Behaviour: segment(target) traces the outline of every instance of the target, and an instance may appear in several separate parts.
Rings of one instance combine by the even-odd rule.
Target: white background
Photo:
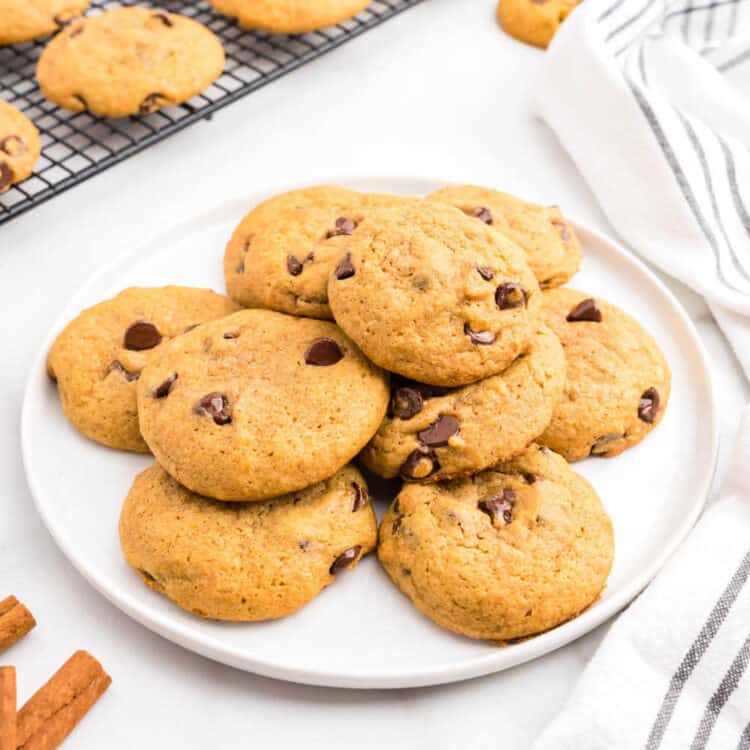
[[[188,653],[133,623],[88,586],[57,550],[35,513],[24,478],[19,445],[20,406],[26,374],[41,339],[65,303],[93,271],[148,238],[220,202],[263,189],[264,180],[298,182],[328,174],[443,174],[446,180],[481,181],[541,202],[554,203],[604,231],[611,231],[583,181],[550,132],[528,111],[527,96],[543,53],[509,39],[495,25],[493,0],[430,0],[215,115],[211,123],[202,122],[0,228],[0,331],[3,348],[0,374],[3,414],[0,424],[0,597],[13,592],[30,606],[40,625],[0,660],[19,666],[19,699],[24,700],[77,648],[88,648],[113,675],[114,684],[68,742],[77,749],[286,747],[525,748],[562,704],[607,626],[554,654],[504,673],[451,686],[417,690],[357,692],[295,686],[249,675]],[[750,399],[750,391],[702,301],[680,286],[671,284],[695,321],[714,362],[725,455],[733,436],[740,407]]]

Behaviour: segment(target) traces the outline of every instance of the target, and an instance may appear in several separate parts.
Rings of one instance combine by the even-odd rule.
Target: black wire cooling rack
[[[212,113],[415,5],[422,0],[375,0],[359,15],[336,26],[298,36],[270,35],[264,32],[242,30],[230,19],[217,15],[205,1],[165,0],[154,2],[147,0],[93,0],[88,15],[122,5],[158,7],[192,17],[210,28],[222,41],[226,56],[224,72],[208,89],[187,102],[146,115],[115,119],[100,118],[86,112],[72,113],[44,99],[35,81],[36,61],[48,39],[0,48],[0,98],[10,102],[32,119],[41,133],[42,154],[31,177],[0,195],[0,224],[37,205],[201,119],[210,119]]]

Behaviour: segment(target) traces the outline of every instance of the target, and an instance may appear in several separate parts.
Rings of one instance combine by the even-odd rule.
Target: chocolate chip
[[[303,264],[293,255],[288,255],[286,263],[287,267],[288,273],[293,276],[297,276],[301,274],[303,270]]]
[[[339,280],[347,279],[355,275],[355,268],[351,260],[351,255],[349,253],[337,266],[334,272],[335,277]]]
[[[638,408],[638,415],[641,420],[649,424],[653,423],[658,413],[660,404],[660,397],[656,388],[650,386],[641,396]]]
[[[227,398],[222,394],[217,392],[213,392],[201,398],[195,408],[195,412],[200,414],[205,413],[209,414],[217,425],[225,425],[231,423],[232,419],[229,411]]]
[[[590,451],[590,455],[600,455],[607,452],[611,443],[621,439],[625,436],[620,433],[609,433],[597,438],[594,442]]]
[[[499,310],[512,309],[527,305],[528,299],[528,293],[521,285],[511,282],[507,282],[498,286],[495,295],[495,300]]]
[[[189,326],[184,329],[183,334],[191,331],[198,327],[199,324],[196,323]]]
[[[538,480],[539,478],[535,475],[531,473],[524,473],[523,476],[525,482],[530,485],[535,484]]]
[[[245,269],[245,264],[244,259],[241,259],[237,265],[235,271],[239,274],[243,274]]]
[[[480,275],[483,279],[489,281],[493,279],[495,274],[493,270],[489,267],[485,266],[476,266],[476,269]]]
[[[110,364],[109,370],[119,372],[122,376],[127,382],[132,382],[138,380],[140,373],[128,371],[122,364],[119,360],[115,360]]]
[[[306,552],[309,548],[310,544],[309,540],[300,540],[298,544],[299,548],[304,552]]]
[[[305,258],[303,262],[305,263],[313,261],[315,257],[314,252],[309,252],[307,256]]]
[[[450,437],[456,435],[460,430],[460,422],[455,416],[447,415],[442,415],[427,428],[417,433],[418,439],[424,444],[433,447],[438,447],[447,445]]]
[[[411,569],[404,567],[402,567],[401,570],[401,574],[405,576],[410,576],[412,572]]]
[[[153,18],[154,17],[158,19],[167,27],[173,27],[174,23],[166,13],[158,12],[153,14]]]
[[[140,320],[130,325],[126,331],[124,337],[124,348],[137,351],[151,349],[158,345],[161,341],[162,337],[155,325],[148,321]]]
[[[469,337],[473,343],[481,345],[491,345],[496,339],[496,334],[490,331],[473,331],[467,322],[464,326],[464,333],[469,336]]]
[[[400,472],[401,477],[407,480],[421,480],[429,477],[440,469],[440,465],[433,450],[426,447],[420,447],[411,452],[401,467]]]
[[[0,161],[0,191],[2,191],[8,187],[11,183],[13,179],[13,172],[8,164],[4,161]]]
[[[392,534],[395,534],[399,532],[402,522],[404,517],[403,514],[398,513],[393,520],[391,528]]]
[[[28,149],[25,141],[18,135],[13,134],[5,137],[0,141],[0,150],[10,156],[15,157],[23,155]]]
[[[356,482],[352,482],[351,484],[354,491],[355,495],[352,507],[352,512],[356,512],[363,508],[367,504],[369,496],[366,488]]]
[[[471,213],[471,217],[472,216],[479,219],[490,226],[493,222],[493,218],[492,214],[488,208],[483,206],[475,208]]]
[[[570,240],[570,235],[567,224],[563,221],[558,219],[552,219],[551,222],[557,231],[563,241],[566,242]],[[539,0],[532,0],[535,1]]]
[[[404,420],[410,419],[422,410],[424,402],[424,398],[420,392],[412,388],[406,387],[402,387],[397,389],[392,395],[390,403],[390,412],[392,416]]]
[[[169,394],[171,390],[173,385],[178,377],[178,373],[174,373],[170,375],[155,389],[154,394],[155,398],[160,399],[165,397]]]
[[[83,95],[75,93],[71,96],[79,101],[82,106],[84,111],[86,111],[89,109],[87,101]],[[71,33],[70,36],[74,36],[76,34]]]
[[[392,505],[392,511],[395,513],[400,513],[400,502],[398,496],[394,501]]]
[[[355,222],[349,218],[341,217],[335,220],[335,228],[328,231],[327,236],[329,238],[342,235],[352,235],[356,226]]]
[[[148,94],[140,104],[138,112],[139,115],[144,115],[152,113],[158,110],[159,108],[168,104],[168,100],[166,96],[155,91],[154,93]]]
[[[330,338],[321,338],[313,341],[305,354],[305,361],[307,365],[322,366],[329,366],[335,364],[342,359],[344,355],[342,349],[336,341]]]
[[[602,322],[602,314],[597,302],[594,298],[586,298],[574,307],[568,314],[566,318],[567,322]]]
[[[493,497],[482,500],[478,502],[478,508],[489,516],[493,524],[499,523],[510,524],[512,520],[512,516],[513,508],[517,500],[517,493],[511,489],[505,489]]]
[[[246,253],[249,251],[250,247],[255,235],[251,233],[246,239],[244,243],[242,248],[242,252]]]
[[[346,550],[336,558],[330,567],[329,571],[331,575],[335,575],[342,570],[349,567],[357,558],[361,550],[361,545],[357,545]]]

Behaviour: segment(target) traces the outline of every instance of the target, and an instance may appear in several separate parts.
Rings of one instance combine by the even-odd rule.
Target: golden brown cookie
[[[393,582],[424,614],[444,628],[472,638],[506,641],[533,635],[555,627],[581,613],[599,597],[613,564],[613,526],[592,486],[581,476],[571,471],[562,457],[533,444],[520,457],[469,478],[430,485],[406,484],[380,524],[378,557]]]
[[[528,262],[542,289],[563,285],[578,271],[581,260],[581,248],[573,226],[566,220],[557,206],[542,206],[525,201],[512,195],[487,188],[469,185],[442,188],[432,193],[427,199],[451,204],[473,217],[495,228],[507,236],[525,251]]]
[[[0,0],[0,46],[26,42],[55,32],[84,12],[91,0]]]
[[[192,19],[176,14],[136,7],[122,7],[72,23],[57,35],[45,48],[37,64],[37,78],[44,97],[72,111],[88,110],[100,116],[117,117],[154,112],[159,108],[182,102],[199,93],[221,74],[225,55],[220,41],[210,30]]]
[[[340,257],[352,232],[372,208],[393,204],[401,199],[395,196],[361,193],[334,186],[314,186],[277,195],[259,204],[246,215],[235,230],[225,250],[224,263],[225,282],[230,296],[244,307],[262,307],[290,314],[325,319],[333,319],[326,296],[328,279]]]
[[[371,0],[208,0],[217,12],[235,18],[242,28],[253,29],[262,29],[271,33],[288,34],[299,34],[330,26],[350,18],[366,8]]]
[[[330,476],[352,459],[375,433],[385,413],[389,397],[387,375],[370,363],[335,324],[308,318],[297,318],[266,310],[243,310],[225,319],[204,326],[165,346],[158,357],[145,368],[138,384],[138,407],[142,434],[160,464],[181,483],[200,494],[223,500],[262,500],[306,487]]]
[[[40,154],[40,143],[38,131],[32,122],[15,107],[8,103],[0,100],[0,193],[7,191],[11,186],[29,177]]]
[[[472,474],[518,454],[546,428],[562,392],[565,379],[565,356],[556,336],[543,325],[532,338],[530,349],[501,373],[470,385],[451,390],[393,378],[389,411],[378,432],[361,454],[362,462],[374,472],[387,478],[398,476],[405,480],[433,482]]]
[[[336,321],[373,361],[388,370],[420,382],[443,386],[460,386],[494,375],[506,368],[518,355],[526,351],[539,322],[540,290],[522,251],[502,234],[448,205],[423,201],[404,201],[396,205],[373,210],[356,228],[329,281],[327,297]]]
[[[173,338],[205,321],[223,317],[235,311],[238,306],[228,298],[209,290],[169,286],[157,288],[129,288],[112,298],[83,311],[58,335],[48,354],[48,373],[56,380],[63,411],[72,424],[87,437],[110,447],[139,452],[149,452],[139,432],[136,399],[137,381],[144,366],[153,357]]]
[[[375,547],[377,528],[365,481],[357,470],[347,465],[332,477],[302,491],[260,503],[220,503],[195,494],[180,485],[156,464],[136,476],[122,509],[119,526],[121,546],[127,561],[147,585],[188,611],[206,618],[235,621],[271,620],[289,615],[311,601],[343,571],[352,568]]]
[[[538,441],[573,461],[592,455],[610,457],[641,441],[662,419],[670,395],[671,373],[665,358],[658,345],[637,321],[616,306],[573,289],[561,288],[542,293],[543,315],[546,323],[559,337],[566,354],[567,372],[564,392],[554,411],[552,420]]]
[[[519,40],[542,48],[546,48],[562,22],[578,4],[581,0],[500,0],[497,10],[497,16],[500,26],[509,34]]]

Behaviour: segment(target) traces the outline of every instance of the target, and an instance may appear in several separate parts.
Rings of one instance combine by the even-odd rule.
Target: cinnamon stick
[[[36,624],[34,617],[28,609],[12,595],[0,601],[0,654],[8,648],[34,628]]]
[[[16,750],[17,746],[16,687],[16,672],[13,666],[1,666],[0,671],[0,750]]]
[[[18,713],[17,732],[18,750],[53,750],[63,741],[109,686],[111,679],[97,660],[86,651],[77,651],[52,677],[49,681],[32,696]]]

